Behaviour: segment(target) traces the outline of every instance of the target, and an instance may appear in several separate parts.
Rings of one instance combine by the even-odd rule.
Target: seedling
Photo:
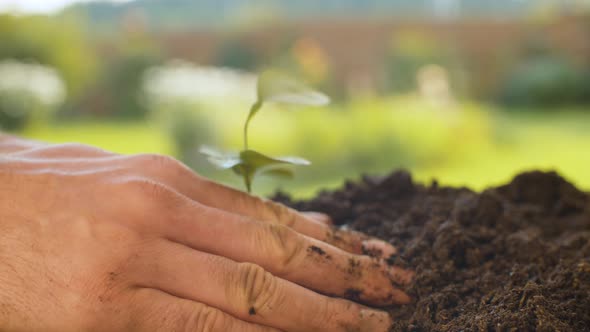
[[[320,106],[328,104],[331,100],[327,96],[314,90],[282,73],[275,71],[266,71],[259,76],[257,84],[257,99],[251,107],[244,124],[243,131],[243,150],[238,153],[221,152],[209,147],[201,147],[200,152],[207,156],[211,163],[223,169],[230,169],[235,173],[242,177],[247,191],[251,193],[252,183],[256,176],[263,175],[285,178],[292,178],[294,174],[292,166],[305,166],[310,165],[310,161],[297,157],[270,157],[249,148],[248,136],[249,126],[254,117],[258,114],[264,104],[273,102],[302,105]]]

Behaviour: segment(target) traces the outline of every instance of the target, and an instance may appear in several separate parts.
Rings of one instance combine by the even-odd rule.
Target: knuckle
[[[202,305],[197,309],[187,314],[183,320],[179,323],[181,326],[178,330],[187,332],[192,331],[214,332],[217,331],[225,331],[228,324],[224,316],[220,311],[204,305]]]
[[[263,314],[269,311],[279,303],[278,280],[260,266],[249,263],[239,263],[238,268],[236,285],[238,288],[238,293],[237,310],[246,314]]]
[[[284,205],[271,200],[241,192],[231,196],[232,203],[238,210],[251,212],[249,214],[254,216],[258,219],[263,221],[285,225],[291,227],[296,223],[296,215],[293,210]]]
[[[158,198],[165,195],[169,190],[165,185],[149,179],[140,177],[136,177],[128,179],[124,182],[124,186],[129,190],[140,197],[145,198]]]
[[[271,218],[278,221],[282,224],[289,226],[293,225],[295,220],[294,216],[291,212],[288,207],[279,203],[274,202],[270,200],[259,198],[260,203],[264,208],[269,213]]]
[[[65,143],[57,145],[54,147],[56,150],[60,150],[66,152],[78,153],[82,152],[99,153],[105,153],[105,151],[98,148],[86,145],[79,143]]]
[[[155,211],[157,216],[161,212],[177,208],[180,204],[180,200],[177,194],[171,188],[166,185],[153,180],[141,177],[131,177],[124,180],[122,184],[122,191],[125,197],[124,209],[137,212],[142,211],[152,216]]]
[[[328,300],[316,303],[316,307],[314,311],[310,314],[308,318],[311,324],[315,326],[321,326],[326,324],[326,322],[334,322],[338,320],[337,318],[343,310],[348,308],[354,304],[350,303],[345,303],[345,300],[337,299],[332,300]]]
[[[76,158],[91,157],[96,156],[109,155],[113,154],[99,148],[79,143],[61,143],[63,144],[47,145],[40,145],[30,146],[20,151],[21,154],[36,157],[47,157],[64,156]]]
[[[173,188],[164,183],[141,176],[132,176],[122,175],[108,182],[106,188],[101,189],[110,198],[107,202],[106,208],[113,212],[117,212],[124,222],[140,226],[153,225],[164,225],[163,221],[173,221],[181,219],[180,212],[184,211],[188,200]]]
[[[270,257],[275,265],[275,268],[280,272],[286,272],[290,271],[301,256],[303,245],[304,247],[303,239],[298,234],[288,227],[280,224],[266,224],[266,232],[268,236],[265,236],[266,241],[260,242],[267,244],[266,249],[267,253]]]
[[[52,146],[47,146],[40,149],[38,153],[42,156],[49,156],[62,155],[77,158],[99,156],[108,155],[112,154],[108,152],[99,148],[79,143],[64,143]]]
[[[139,154],[131,157],[133,160],[143,167],[148,167],[157,169],[161,171],[168,170],[173,170],[177,169],[181,167],[181,163],[175,159],[171,157],[166,155],[154,154]]]
[[[255,196],[253,196],[243,192],[236,192],[235,195],[230,196],[232,203],[238,210],[249,211],[254,211],[258,212],[257,216],[265,221],[275,221],[271,215],[269,214],[262,198]]]

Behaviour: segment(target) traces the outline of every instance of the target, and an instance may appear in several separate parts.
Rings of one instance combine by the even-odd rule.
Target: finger
[[[344,250],[358,254],[366,252],[373,253],[380,253],[386,258],[396,253],[396,249],[386,242],[368,237],[360,233],[334,228],[326,224],[326,218],[314,218],[300,213],[281,204],[245,193],[219,184],[200,177],[185,166],[171,158],[157,155],[146,154],[127,158],[138,169],[142,169],[148,176],[169,186],[186,196],[205,205],[256,219],[261,221],[279,223],[290,227],[300,233],[336,246]]]
[[[363,253],[363,248],[378,246],[387,257],[396,252],[395,248],[387,243],[358,233],[339,229],[332,227],[326,223],[326,218],[321,218],[316,214],[314,218],[307,214],[303,214],[281,204],[245,193],[210,181],[204,180],[201,185],[204,190],[195,193],[195,199],[207,205],[262,221],[274,222],[288,226],[300,233],[331,244],[353,253]],[[212,194],[203,195],[204,191]],[[212,199],[217,196],[222,199]]]
[[[179,195],[171,197],[158,197],[151,206],[154,210],[144,209],[140,218],[153,221],[156,231],[171,240],[202,251],[229,258],[238,262],[251,262],[260,265],[273,274],[326,294],[349,298],[366,303],[377,305],[388,305],[394,303],[406,303],[410,301],[409,297],[393,285],[408,284],[412,277],[412,273],[401,268],[388,266],[384,261],[366,256],[352,254],[312,238],[304,236],[283,225],[259,222],[223,211],[210,208],[190,200],[183,196]],[[170,206],[174,206],[174,212],[164,216],[157,216],[160,210],[169,211]]]
[[[387,313],[370,309],[345,300],[330,298],[316,293],[290,282],[275,277],[257,265],[246,263],[237,263],[225,258],[204,253],[171,242],[163,243],[153,248],[153,253],[146,254],[145,259],[136,261],[141,264],[133,269],[139,272],[146,287],[156,288],[177,296],[200,302],[219,309],[239,319],[253,323],[291,332],[300,331],[325,331],[330,332],[359,331],[386,332],[392,323]]]
[[[113,154],[100,149],[77,144],[68,144],[53,146],[45,146],[21,151],[17,154],[22,160],[23,166],[37,167],[37,163],[43,163],[46,167],[55,166],[62,170],[74,171],[79,170],[87,171],[88,167],[106,167],[111,170],[119,164],[121,168],[124,162],[131,160],[135,163],[142,162],[127,171],[136,173],[138,168],[148,176],[167,185],[188,197],[207,205],[264,221],[279,223],[286,225],[303,234],[331,244],[350,252],[368,254],[372,256],[388,257],[397,252],[395,248],[387,243],[356,232],[333,228],[327,224],[330,219],[326,215],[315,213],[302,214],[281,204],[255,197],[209,181],[203,180],[178,162],[168,157],[148,154],[131,157]]]
[[[235,318],[215,308],[193,301],[177,297],[156,289],[144,288],[139,288],[133,292],[131,303],[133,307],[131,321],[124,329],[125,331],[148,332],[188,331],[227,332],[281,332],[276,329],[246,322]]]
[[[331,217],[326,214],[317,212],[309,211],[307,212],[300,212],[303,216],[329,226],[333,226],[334,225],[332,220]]]
[[[374,256],[388,257],[396,253],[396,249],[388,243],[356,232],[334,228],[327,224],[330,219],[325,215],[315,213],[302,214],[281,204],[249,195],[244,193],[201,178],[177,161],[169,157],[149,154],[133,156],[123,156],[110,153],[100,149],[77,144],[67,144],[54,146],[45,146],[22,150],[18,155],[23,158],[52,158],[48,160],[28,160],[33,166],[37,162],[42,162],[48,166],[57,165],[61,169],[66,169],[72,171],[79,169],[86,169],[90,165],[96,167],[102,166],[111,168],[119,164],[132,161],[129,171],[136,173],[138,169],[150,177],[167,185],[188,197],[206,205],[264,221],[284,224],[300,233],[331,244],[350,252],[368,254]],[[58,160],[54,158],[66,158]]]

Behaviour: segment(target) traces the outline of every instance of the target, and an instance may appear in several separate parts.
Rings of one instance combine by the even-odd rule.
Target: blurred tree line
[[[442,0],[343,0],[339,1],[327,0],[265,0],[261,1],[225,0],[141,0],[130,2],[98,2],[94,1],[74,5],[68,8],[67,13],[84,13],[95,29],[110,30],[129,11],[141,11],[149,20],[152,28],[168,29],[204,27],[208,28],[227,26],[229,21],[235,21],[241,17],[244,12],[251,11],[252,7],[257,7],[280,16],[284,20],[306,18],[322,19],[340,17],[357,17],[362,16],[366,18],[393,17],[414,18],[418,17],[435,18],[448,15],[449,10],[459,16],[494,17],[524,17],[533,10],[554,6],[563,11],[574,11],[583,5],[585,0],[569,0],[565,1],[545,0],[494,0]]]
[[[0,88],[0,123],[5,129],[18,130],[26,126],[28,120],[37,115],[49,120],[72,121],[95,119],[126,121],[142,121],[153,118],[166,126],[177,146],[180,156],[194,164],[200,162],[194,153],[197,142],[218,140],[201,105],[182,101],[170,104],[161,104],[148,100],[143,87],[145,75],[151,68],[166,63],[168,51],[156,34],[151,31],[143,16],[132,13],[116,24],[117,34],[104,34],[91,31],[83,17],[64,14],[58,17],[0,15],[0,62],[9,59],[32,64],[41,64],[55,69],[63,81],[66,89],[65,101],[48,109],[28,101],[31,97],[17,91],[8,93]],[[590,61],[579,61],[547,44],[542,36],[531,34],[530,42],[515,46],[502,61],[503,74],[498,86],[493,86],[485,94],[493,101],[509,106],[555,109],[560,106],[590,105]],[[272,47],[265,45],[265,40],[252,41],[247,29],[222,34],[211,65],[228,67],[254,72],[268,66],[280,67],[304,78],[315,86],[336,97],[336,102],[346,103],[349,93],[333,84],[338,79],[330,58],[316,39],[298,36],[284,27],[279,41]],[[412,93],[419,89],[419,75],[424,68],[434,65],[425,75],[445,73],[443,77],[449,81],[450,89],[458,99],[470,99],[473,82],[479,79],[471,74],[473,65],[468,57],[450,45],[440,43],[430,36],[410,33],[395,39],[390,45],[384,45],[383,87],[375,92],[384,95]],[[398,142],[388,141],[382,144],[389,144],[399,150]],[[162,3],[154,0],[150,2],[156,9]],[[588,37],[590,41],[590,19],[588,19]],[[208,2],[214,7],[223,3]],[[354,158],[355,162],[362,162],[364,158]]]
[[[57,18],[49,16],[0,16],[0,58],[40,64],[56,69],[65,85],[67,98],[56,114],[64,119],[80,116],[113,117],[132,119],[145,118],[149,110],[141,90],[143,76],[146,70],[164,62],[167,51],[156,34],[152,33],[144,17],[131,13],[116,23],[118,33],[105,35],[90,30],[87,20],[82,16],[62,14]],[[572,59],[571,55],[556,49],[538,34],[531,34],[530,40],[507,51],[507,59],[502,59],[503,77],[498,85],[481,95],[489,96],[506,105],[518,106],[551,107],[565,105],[585,104],[589,102],[590,60],[582,61]],[[337,77],[332,69],[331,59],[315,39],[298,36],[283,27],[281,40],[269,49],[261,40],[253,42],[246,29],[219,36],[221,41],[211,64],[255,72],[261,68],[271,66],[281,67],[304,77],[314,85],[327,91],[334,96],[345,96],[347,92],[337,91],[332,84]],[[468,57],[452,45],[441,44],[431,36],[410,33],[397,38],[386,50],[382,93],[407,93],[416,89],[419,69],[430,64],[439,65],[447,71],[454,91],[460,96],[470,97],[470,88],[480,79],[471,75],[473,65]],[[588,40],[579,42],[587,44],[590,39],[590,16],[586,16]],[[160,8],[160,1],[150,0],[146,8]],[[115,5],[96,3],[82,6],[109,6]],[[292,5],[294,11],[304,4]],[[139,5],[131,2],[120,7]],[[222,8],[222,2],[211,7]],[[109,10],[102,14],[108,16]]]
[[[88,37],[84,30],[84,26],[81,22],[72,19],[64,20],[57,20],[51,17],[39,16],[14,16],[3,13],[0,17],[0,34],[1,38],[0,49],[0,59],[13,59],[28,63],[37,63],[56,68],[67,86],[68,94],[77,95],[93,78],[97,69],[97,62],[95,50],[89,42]]]
[[[0,60],[15,60],[22,63],[35,64],[42,64],[56,69],[65,86],[67,95],[72,96],[78,96],[92,80],[96,70],[96,56],[91,46],[87,44],[86,36],[80,29],[80,25],[73,21],[58,21],[52,18],[32,16],[18,17],[5,14],[0,16]],[[22,128],[30,117],[33,110],[43,106],[25,89],[12,89],[2,88],[0,92],[0,123],[5,129],[16,130]]]
[[[14,16],[5,14],[0,16],[0,61],[17,61],[24,64],[40,65],[55,69],[66,88],[64,102],[51,110],[43,109],[43,116],[62,120],[72,120],[87,117],[99,118],[144,119],[148,112],[148,106],[142,93],[144,72],[148,69],[160,63],[160,50],[147,35],[144,31],[133,26],[126,27],[121,34],[109,36],[109,50],[100,49],[100,39],[90,33],[83,21],[73,17],[58,19],[46,16]],[[17,130],[22,128],[34,109],[26,100],[33,98],[22,91],[6,91],[0,88],[0,124],[6,129]],[[15,105],[23,105],[31,109],[20,112],[14,111]]]

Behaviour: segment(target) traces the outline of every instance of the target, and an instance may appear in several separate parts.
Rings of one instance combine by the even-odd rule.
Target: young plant
[[[251,193],[252,183],[256,176],[263,175],[285,178],[292,178],[294,174],[291,166],[310,165],[310,161],[297,157],[270,157],[249,148],[248,136],[249,126],[254,117],[258,114],[264,104],[271,102],[304,105],[319,106],[328,104],[331,100],[327,96],[314,90],[282,73],[275,71],[266,71],[259,76],[257,84],[257,99],[251,107],[244,124],[243,131],[243,150],[238,153],[221,152],[209,147],[201,147],[200,152],[207,156],[211,163],[223,169],[230,169],[243,178],[247,191]]]

